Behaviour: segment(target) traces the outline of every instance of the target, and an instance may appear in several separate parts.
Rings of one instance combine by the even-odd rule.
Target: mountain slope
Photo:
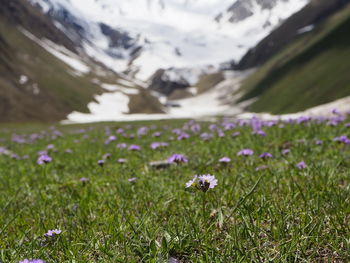
[[[264,63],[275,54],[287,46],[292,41],[297,38],[302,34],[310,30],[312,30],[314,25],[317,25],[342,8],[350,1],[348,0],[313,0],[298,12],[291,16],[265,38],[261,41],[253,48],[248,51],[242,58],[235,69],[239,70],[243,70],[254,67],[258,67]]]
[[[43,16],[24,1],[16,0],[11,1],[1,0],[0,23],[0,100],[0,121],[25,121],[40,120],[51,121],[63,119],[67,114],[74,109],[86,111],[86,104],[93,99],[93,94],[101,89],[83,77],[78,77],[73,74],[74,71],[64,63],[52,55],[39,45],[22,33],[27,32],[33,36],[26,28],[38,36],[49,39],[68,48],[72,51],[75,51],[74,45],[63,33],[59,32],[47,18]]]
[[[301,111],[311,107],[330,102],[337,99],[350,95],[350,75],[347,73],[350,67],[350,6],[348,5],[336,14],[331,17],[326,21],[316,26],[314,30],[305,34],[293,42],[272,58],[261,68],[254,74],[246,80],[241,89],[246,93],[241,100],[257,99],[251,106],[250,104],[249,110],[258,112],[265,111],[277,114]]]

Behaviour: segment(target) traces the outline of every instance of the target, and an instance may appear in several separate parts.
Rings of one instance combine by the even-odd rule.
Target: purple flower
[[[346,123],[345,126],[346,128],[350,128],[350,123]]]
[[[151,142],[150,148],[152,149],[156,149],[161,147],[165,147],[168,146],[168,143],[162,142],[153,142],[152,144]]]
[[[282,152],[283,155],[286,155],[290,153],[290,149],[283,149]]]
[[[60,234],[62,231],[58,229],[52,229],[54,230],[49,230],[48,232],[43,235],[46,237],[53,237]]]
[[[161,136],[161,132],[155,132],[154,134],[153,132],[153,137],[160,137]]]
[[[105,163],[105,160],[98,160],[97,164],[102,167]]]
[[[127,159],[121,158],[120,157],[117,161],[117,162],[122,164],[127,162]]]
[[[117,137],[113,135],[109,136],[107,140],[106,139],[105,144],[108,144],[118,139],[117,138]]]
[[[121,134],[125,132],[124,131],[122,128],[118,128],[116,131],[117,134]]]
[[[323,141],[321,140],[316,140],[315,144],[318,145],[322,145],[323,143]]]
[[[201,139],[205,141],[211,140],[210,139],[214,136],[212,134],[204,133],[203,132],[200,136]]]
[[[244,156],[250,156],[254,154],[254,151],[251,149],[244,149],[240,151],[236,154],[239,156],[243,155]]]
[[[209,189],[213,189],[217,184],[218,180],[212,175],[208,174],[206,175],[202,175],[198,177],[199,181],[199,186],[202,191],[205,192]]]
[[[52,144],[51,144],[47,146],[47,149],[50,150],[54,149],[56,147]]]
[[[222,163],[227,163],[231,162],[231,159],[228,157],[221,157],[223,158],[219,159],[219,162]]]
[[[259,157],[265,159],[274,157],[272,155],[272,154],[265,152],[266,153],[262,153]]]
[[[233,123],[225,123],[224,125],[223,123],[224,129],[225,130],[231,130],[235,128],[237,126]]]
[[[125,143],[119,143],[119,145],[118,143],[116,147],[120,149],[123,149],[127,148],[127,144]]]
[[[46,262],[40,259],[33,259],[27,260],[29,259],[24,259],[24,260],[17,262],[20,263],[44,263]]]
[[[201,126],[199,124],[195,124],[191,126],[191,130],[193,133],[197,133],[200,132],[201,128]]]
[[[225,135],[225,133],[221,130],[217,130],[218,137],[224,137]]]
[[[195,175],[194,178],[186,183],[186,188],[189,188],[193,186],[204,192],[205,192],[209,189],[213,189],[218,184],[218,180],[212,175],[209,174],[205,175]]]
[[[334,138],[333,141],[342,143],[346,144],[350,144],[350,140],[347,136],[343,135],[344,136],[336,137]]]
[[[128,150],[133,151],[137,151],[141,150],[141,147],[139,145],[135,145],[133,144],[129,146],[128,149]]]
[[[303,161],[297,164],[296,165],[297,168],[299,169],[303,169],[307,168],[307,166],[305,162]]]
[[[148,128],[146,127],[141,127],[137,130],[139,131],[137,132],[139,136],[142,136],[147,134],[148,132]]]
[[[137,180],[137,178],[135,177],[131,178],[130,179],[129,177],[128,182],[133,182]]]
[[[41,154],[37,160],[37,164],[41,165],[49,163],[52,161],[52,158],[46,154],[43,154],[42,156]]]
[[[89,179],[85,177],[83,177],[79,179],[79,181],[85,183],[89,181]]]
[[[256,130],[258,131],[255,131],[251,134],[257,135],[264,136],[268,135],[262,130]]]
[[[331,113],[335,115],[340,115],[341,114],[339,110],[335,108],[333,109],[332,109]]]
[[[182,132],[177,138],[178,140],[182,140],[187,139],[191,136],[190,135],[184,132]]]
[[[180,154],[174,154],[168,158],[168,162],[171,163],[187,163],[188,161],[188,160],[184,155]]]

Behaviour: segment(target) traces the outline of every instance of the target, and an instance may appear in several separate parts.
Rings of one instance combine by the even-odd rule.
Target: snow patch
[[[301,28],[296,32],[299,34],[303,34],[311,31],[314,30],[315,26],[316,25],[309,25],[307,26],[306,26],[302,28]]]
[[[21,32],[30,39],[35,42],[42,47],[51,54],[57,58],[62,61],[76,71],[77,75],[84,74],[86,74],[90,72],[90,68],[84,63],[81,61],[79,57],[72,52],[65,48],[65,47],[57,45],[51,41],[47,39],[42,39],[44,40],[39,39],[32,34],[26,30],[21,28]]]
[[[27,76],[23,75],[21,75],[19,81],[20,84],[23,85],[27,83],[29,79]]]
[[[106,90],[111,91],[119,91],[124,93],[128,95],[135,95],[139,94],[139,90],[137,89],[132,88],[128,88],[113,84],[108,84],[105,83],[101,84],[101,87]]]
[[[95,96],[95,100],[98,102],[92,102],[88,104],[88,108],[90,111],[90,113],[86,113],[74,112],[67,116],[68,121],[64,122],[83,123],[96,122],[117,120],[129,112],[129,106],[128,108],[129,101],[129,97],[121,92],[117,92],[109,93],[105,93],[101,95]]]

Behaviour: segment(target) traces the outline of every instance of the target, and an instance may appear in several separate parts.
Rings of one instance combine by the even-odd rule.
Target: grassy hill
[[[337,13],[325,21],[317,25],[312,32],[306,33],[295,39],[285,48],[279,52],[269,60],[254,74],[245,81],[240,91],[246,92],[241,101],[257,97],[257,100],[250,106],[249,110],[260,112],[265,111],[277,114],[294,112],[302,110],[325,103],[350,95],[350,75],[348,74],[350,66],[350,7],[348,6]]]

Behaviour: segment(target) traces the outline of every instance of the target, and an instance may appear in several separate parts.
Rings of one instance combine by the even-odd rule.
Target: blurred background
[[[249,116],[253,114],[293,116],[307,114],[324,115],[335,109],[345,112],[350,111],[350,38],[350,0],[0,0],[0,122],[55,122],[74,123],[108,121],[175,118],[205,118],[213,116]]]

